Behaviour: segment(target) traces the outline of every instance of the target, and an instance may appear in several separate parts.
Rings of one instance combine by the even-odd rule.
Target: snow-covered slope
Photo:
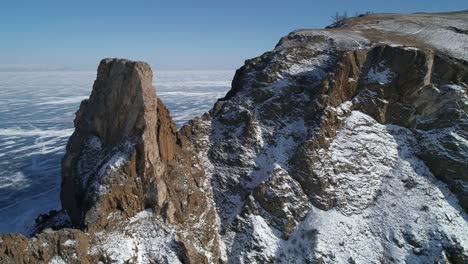
[[[224,261],[232,263],[274,262],[287,263],[346,263],[350,262],[365,263],[391,262],[428,263],[440,261],[465,262],[468,227],[466,211],[459,205],[458,196],[466,207],[467,133],[467,73],[465,47],[468,35],[458,34],[453,44],[441,47],[438,41],[441,34],[454,35],[452,28],[468,27],[467,13],[430,17],[426,15],[403,16],[387,15],[351,19],[343,27],[326,30],[301,30],[284,37],[272,51],[250,60],[236,74],[231,92],[215,105],[211,115],[195,121],[197,127],[202,127],[200,156],[211,178],[225,253]],[[428,33],[422,37],[407,29],[408,20],[424,24]],[[410,41],[404,40],[409,34],[413,36]],[[382,36],[373,36],[377,30]],[[441,162],[434,162],[434,156]]]

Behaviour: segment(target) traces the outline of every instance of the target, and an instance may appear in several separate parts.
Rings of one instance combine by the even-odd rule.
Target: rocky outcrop
[[[157,130],[158,116],[157,111],[158,107],[156,94],[152,86],[152,73],[149,65],[142,63],[108,59],[101,62],[98,69],[98,76],[94,84],[92,93],[89,99],[82,102],[75,119],[75,131],[71,137],[67,146],[67,151],[62,163],[63,176],[61,197],[63,209],[67,212],[75,226],[99,229],[106,225],[108,214],[118,208],[124,213],[131,216],[141,211],[147,206],[161,207],[166,198],[166,188],[161,179],[166,169],[160,157]],[[175,132],[166,138],[174,145]]]
[[[466,13],[451,14],[375,15],[352,18],[326,30],[298,30],[281,39],[274,50],[248,61],[237,71],[229,93],[217,102],[210,112],[191,121],[177,131],[167,109],[157,97],[152,85],[152,72],[146,63],[115,59],[102,60],[90,99],[83,102],[75,120],[76,131],[70,139],[63,163],[62,211],[41,218],[38,230],[45,229],[29,239],[19,235],[3,235],[0,247],[0,261],[5,263],[54,262],[209,263],[464,263],[468,261],[467,171],[468,149],[468,66],[466,54]],[[74,229],[58,229],[68,214]],[[456,42],[448,46],[440,43],[441,35]]]
[[[226,244],[227,263],[277,262],[286,263],[409,262],[444,262],[463,263],[468,256],[463,244],[468,238],[462,234],[468,231],[466,209],[466,149],[467,57],[460,53],[460,43],[445,50],[425,32],[423,36],[401,32],[397,25],[418,21],[427,27],[423,30],[438,35],[441,25],[433,25],[436,20],[425,15],[405,16],[386,15],[351,19],[340,28],[325,30],[300,30],[285,36],[272,51],[250,60],[236,72],[230,92],[215,105],[209,116],[195,121],[202,135],[195,141],[204,142],[209,134],[209,144],[200,145],[202,156],[209,156],[205,160],[207,172],[211,176],[215,201],[218,208],[222,238]],[[441,15],[439,23],[458,23],[459,15]],[[384,35],[376,34],[376,28],[383,24],[388,28],[377,29]]]
[[[168,231],[164,232],[157,230],[159,238],[167,240],[167,248],[155,255],[165,260],[172,254],[176,260],[183,259],[196,263],[212,262],[220,256],[215,227],[215,211],[208,194],[212,191],[203,187],[202,177],[204,173],[193,153],[190,141],[179,135],[167,109],[157,96],[152,83],[152,72],[148,64],[120,59],[104,59],[100,63],[96,80],[90,98],[82,102],[75,118],[75,131],[69,141],[62,165],[62,212],[53,212],[50,216],[41,216],[36,233],[45,228],[59,229],[64,226],[72,226],[81,230],[70,230],[71,234],[77,234],[85,244],[70,236],[68,246],[55,241],[62,235],[62,231],[43,231],[50,235],[31,241],[19,237],[5,237],[5,241],[23,241],[24,247],[12,247],[11,242],[5,242],[3,260],[10,262],[50,261],[55,256],[68,262],[79,260],[92,263],[104,259],[110,261],[120,257],[119,252],[110,253],[104,249],[116,235],[127,227],[131,218],[136,229],[148,224]],[[120,251],[148,250],[134,245],[143,242],[134,240],[128,247]],[[150,210],[154,216],[141,221],[136,214]],[[71,243],[77,243],[84,246],[69,252],[62,247],[70,247]],[[129,254],[131,261],[141,261],[141,256]],[[32,251],[31,256],[24,256],[20,252],[26,248]],[[200,253],[204,251],[210,251],[210,258]],[[40,247],[38,243],[57,246]],[[66,222],[63,215],[68,215],[70,224]],[[94,252],[88,257],[82,257],[88,252]],[[78,259],[71,259],[72,252]]]
[[[96,263],[103,259],[98,256],[88,256],[88,250],[92,241],[89,235],[77,230],[67,229],[63,229],[56,232],[48,230],[39,234],[32,240],[18,234],[9,234],[2,237],[1,251],[2,255],[0,259],[4,263],[52,263],[62,261],[62,263]]]
[[[466,137],[466,88],[464,84],[468,75],[468,68],[457,60],[410,48],[386,46],[379,46],[365,51],[346,53],[340,61],[330,77],[323,82],[327,90],[321,91],[324,104],[320,111],[325,111],[325,119],[320,120],[319,130],[307,144],[303,145],[292,160],[295,178],[314,195],[314,205],[323,209],[331,209],[335,203],[334,199],[323,191],[329,187],[328,179],[315,175],[320,166],[320,155],[309,154],[313,149],[330,147],[326,139],[335,138],[336,132],[343,125],[335,111],[329,111],[328,107],[336,107],[348,100],[350,104],[346,106],[353,110],[357,110],[367,114],[380,123],[387,124],[394,124],[411,129],[418,139],[418,155],[438,178],[447,183],[449,187],[458,197],[461,205],[467,210],[467,195],[465,186],[468,179],[465,175],[468,167],[465,145],[462,140]],[[451,71],[455,74],[448,74],[443,77],[439,75],[442,70],[440,64],[446,69],[448,64],[457,69]],[[443,151],[450,145],[454,147],[453,151]],[[434,61],[440,61],[435,66]]]

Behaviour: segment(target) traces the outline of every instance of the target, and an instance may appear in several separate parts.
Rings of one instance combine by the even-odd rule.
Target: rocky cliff
[[[115,263],[456,263],[468,262],[468,63],[468,12],[446,14],[372,15],[349,19],[324,30],[300,30],[283,37],[273,50],[246,62],[236,73],[229,93],[217,102],[210,112],[191,121],[178,131],[152,85],[152,71],[146,63],[107,58],[101,62],[91,96],[81,104],[75,120],[75,131],[69,141],[62,165],[62,210],[41,218],[32,238],[12,234],[0,236],[0,259],[1,263]]]

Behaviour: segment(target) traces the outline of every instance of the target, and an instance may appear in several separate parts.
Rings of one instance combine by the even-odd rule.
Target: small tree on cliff
[[[336,12],[336,14],[331,17],[332,19],[332,23],[338,23],[346,19],[347,17],[348,19],[347,11],[344,11],[343,14],[338,13],[340,12]]]

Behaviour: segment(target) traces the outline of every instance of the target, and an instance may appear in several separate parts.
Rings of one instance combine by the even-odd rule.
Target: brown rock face
[[[63,229],[59,231],[54,231],[46,230],[38,235],[32,240],[18,234],[9,234],[2,237],[0,243],[0,262],[7,264],[30,263],[48,263],[56,258],[59,258],[67,263],[95,263],[104,258],[97,255],[93,256],[89,255],[90,244],[92,243],[93,237],[78,230],[70,229]]]
[[[122,60],[105,59],[100,63],[90,99],[83,101],[76,116],[75,123],[76,130],[71,137],[67,146],[67,151],[62,163],[62,188],[61,197],[63,209],[67,211],[74,225],[100,228],[106,224],[107,214],[114,209],[118,209],[131,216],[147,207],[161,208],[166,198],[166,185],[160,180],[165,171],[165,163],[161,160],[158,141],[166,141],[165,147],[174,143],[175,134],[164,133],[164,129],[157,126],[161,123],[167,126],[171,121],[158,119],[158,103],[155,91],[152,85],[152,71],[147,63]]]
[[[457,195],[461,205],[467,210],[467,194],[463,187],[468,183],[466,147],[457,136],[451,137],[447,132],[457,133],[462,137],[466,137],[466,99],[466,93],[463,88],[452,88],[447,84],[463,85],[468,77],[468,68],[456,59],[435,55],[431,52],[388,46],[378,46],[371,49],[345,53],[328,78],[324,80],[321,90],[317,96],[322,102],[322,109],[313,105],[307,110],[309,115],[315,118],[320,117],[318,129],[308,141],[300,147],[291,161],[293,169],[292,175],[302,186],[307,194],[311,195],[313,204],[318,207],[327,210],[335,206],[334,196],[323,191],[330,186],[329,180],[316,174],[321,165],[321,157],[314,152],[319,148],[328,148],[331,141],[336,137],[336,133],[342,127],[344,119],[339,117],[334,108],[346,101],[352,102],[350,110],[357,110],[367,114],[382,124],[395,124],[413,130],[420,141],[419,157],[424,160],[435,176],[446,182],[451,190]],[[386,80],[372,80],[377,75],[381,78],[385,75]]]
[[[213,247],[217,247],[215,227],[214,209],[208,205],[208,198],[199,181],[204,171],[198,166],[193,166],[199,162],[191,151],[191,145],[184,135],[179,135],[167,109],[157,97],[152,84],[152,71],[146,63],[115,59],[105,59],[100,63],[96,80],[89,100],[83,102],[75,120],[76,131],[72,136],[67,147],[67,153],[63,161],[63,178],[62,199],[63,207],[69,214],[75,226],[84,227],[91,231],[101,230],[105,226],[112,227],[110,213],[116,213],[129,218],[146,208],[152,208],[156,215],[161,215],[169,224],[180,225],[183,230],[190,230],[201,220],[207,228],[193,230],[177,243],[184,245],[181,249],[193,248],[192,242],[201,243],[203,248],[210,240]],[[196,255],[194,249],[184,253],[190,258]],[[191,216],[200,216],[199,220]]]

